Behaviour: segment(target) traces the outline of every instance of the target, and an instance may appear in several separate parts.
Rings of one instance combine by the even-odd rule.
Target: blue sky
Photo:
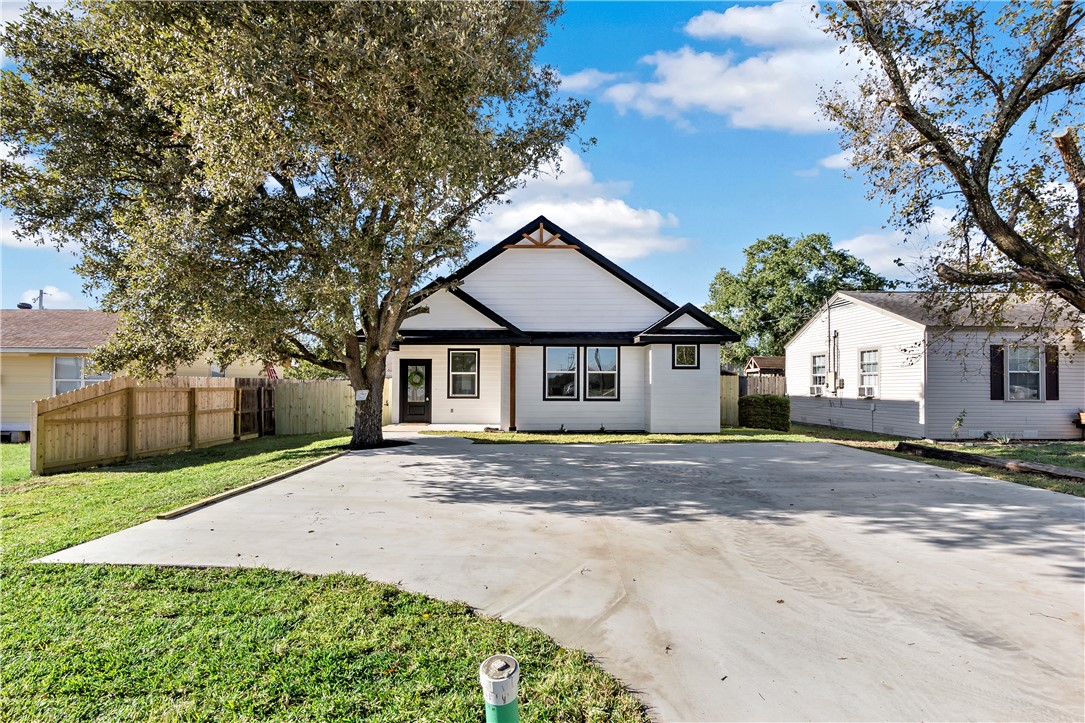
[[[710,281],[721,268],[740,269],[745,246],[768,234],[828,233],[836,245],[850,250],[883,274],[909,278],[892,264],[895,257],[913,258],[918,238],[901,247],[901,233],[884,228],[888,212],[875,201],[866,200],[862,178],[845,178],[845,162],[832,127],[815,112],[818,89],[852,73],[835,42],[819,31],[808,0],[775,3],[613,2],[570,2],[539,59],[557,68],[569,93],[592,101],[581,135],[599,141],[585,153],[570,147],[563,152],[564,175],[534,180],[474,226],[479,250],[490,246],[541,213],[679,303],[706,303]],[[0,230],[4,309],[46,288],[45,307],[93,308],[95,299],[83,296],[81,279],[70,270],[75,256],[52,248],[20,246],[12,237],[10,219],[4,214]]]

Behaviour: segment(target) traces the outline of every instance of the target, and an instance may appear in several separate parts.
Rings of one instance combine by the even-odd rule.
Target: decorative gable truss
[[[429,311],[410,316],[401,327],[399,344],[462,343],[541,345],[560,343],[602,343],[632,345],[659,343],[707,344],[736,341],[739,336],[691,303],[680,307],[544,217],[538,217],[449,276],[436,279],[418,293],[419,307],[427,307]],[[605,316],[609,325],[594,326],[583,318],[570,319],[567,312],[555,313],[540,323],[507,302],[512,298],[521,303],[532,294],[558,285],[560,278],[531,278],[529,269],[548,270],[573,268],[586,270],[595,269],[588,275],[604,285],[592,287],[593,293],[615,295],[611,302],[620,312],[614,317]],[[570,265],[564,254],[553,257],[553,263],[531,261],[526,268],[521,262],[534,255],[520,258],[520,251],[570,251],[588,261]],[[621,318],[637,321],[627,310],[635,305],[641,325],[656,313],[663,315],[645,329],[623,327]],[[518,326],[489,304],[508,306],[534,324]],[[506,276],[513,273],[530,274],[523,282]],[[526,288],[533,281],[535,289]],[[480,301],[478,294],[490,302]]]

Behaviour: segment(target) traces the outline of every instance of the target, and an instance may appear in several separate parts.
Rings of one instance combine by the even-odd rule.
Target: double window
[[[1030,346],[1011,346],[1006,348],[1006,365],[1008,380],[1008,400],[1040,400],[1041,368],[1039,348]]]
[[[859,379],[859,386],[871,390],[871,396],[877,393],[877,389],[879,381],[879,354],[878,350],[865,350],[860,352],[859,364],[860,368]]]
[[[449,376],[448,383],[448,398],[479,398],[479,349],[450,349],[448,361]]]
[[[584,382],[584,399],[588,401],[618,401],[620,386],[619,347],[588,346],[583,348]],[[544,400],[578,400],[580,388],[580,347],[544,347]]]
[[[811,380],[811,385],[824,387],[827,383],[827,354],[816,354],[812,356],[812,365],[811,369],[812,373]]]
[[[91,370],[84,357],[54,357],[53,394],[59,394],[79,389],[92,384],[111,379],[111,375],[107,373],[96,374]]]

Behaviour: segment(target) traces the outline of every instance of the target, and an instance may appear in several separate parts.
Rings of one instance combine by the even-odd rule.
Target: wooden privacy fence
[[[230,378],[175,377],[145,383],[131,377],[120,377],[33,403],[32,408],[31,441],[31,470],[37,475],[84,468],[227,443],[269,434],[305,434],[344,431],[353,423],[354,396],[346,381],[307,381]]]
[[[782,395],[787,395],[786,378],[782,376],[761,375],[763,376],[751,376],[745,377],[746,385],[746,389],[743,395],[765,394]]]
[[[720,382],[720,426],[738,426],[739,376],[721,375]]]

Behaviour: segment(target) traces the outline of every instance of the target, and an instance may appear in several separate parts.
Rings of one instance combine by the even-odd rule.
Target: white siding
[[[848,302],[833,308],[828,316],[823,309],[805,329],[788,343],[785,357],[787,390],[791,400],[791,419],[796,422],[851,428],[910,437],[925,436],[924,397],[923,329],[901,321],[859,304]],[[816,354],[829,354],[829,370],[837,372],[845,386],[834,395],[828,390],[821,398],[808,396],[812,381],[812,357]],[[878,392],[875,399],[858,399],[860,351],[875,349],[879,351],[879,377]],[[834,332],[839,332],[830,355],[830,340]]]
[[[462,289],[522,330],[569,331],[640,331],[663,317],[666,311],[625,283],[576,251],[564,248],[507,250],[466,277]]]
[[[990,337],[984,332],[973,333],[961,332],[945,338],[930,337],[931,347],[928,362],[927,436],[938,439],[952,439],[954,419],[963,411],[967,413],[959,433],[959,438],[979,438],[987,431],[997,436],[1005,434],[1018,438],[1057,439],[1079,439],[1081,433],[1073,424],[1079,410],[1085,406],[1085,355],[1078,351],[1072,359],[1060,353],[1059,374],[1059,401],[990,400],[990,368],[989,345],[1004,344],[1018,340],[1020,336],[1008,333]],[[1041,372],[1041,397],[1045,397],[1045,381]]]
[[[437,329],[498,329],[502,327],[447,291],[440,290],[427,297],[420,306],[428,307],[429,311],[406,319],[400,327],[404,329],[432,330]]]
[[[647,419],[647,431],[659,433],[714,433],[720,430],[719,402],[720,398],[719,344],[702,344],[699,351],[700,367],[696,369],[672,369],[672,344],[652,344],[647,347],[649,359],[649,387],[650,401]]]
[[[620,347],[619,401],[585,401],[583,392],[584,380],[582,350],[578,383],[580,391],[578,401],[544,400],[543,346],[522,346],[517,349],[516,362],[516,427],[520,431],[559,430],[563,424],[567,430],[595,431],[603,426],[608,430],[645,430],[645,376],[646,356],[644,347]],[[522,252],[529,255],[544,252]]]
[[[666,329],[707,329],[708,327],[688,314],[684,314],[677,319],[664,327]]]
[[[389,399],[393,423],[399,423],[400,407],[400,361],[404,359],[431,359],[431,402],[432,424],[482,424],[498,427],[501,422],[503,400],[502,373],[502,346],[472,347],[468,345],[443,346],[433,345],[408,345],[388,355],[388,368],[392,373]],[[448,398],[448,348],[461,349],[478,348],[480,352],[479,399]]]

